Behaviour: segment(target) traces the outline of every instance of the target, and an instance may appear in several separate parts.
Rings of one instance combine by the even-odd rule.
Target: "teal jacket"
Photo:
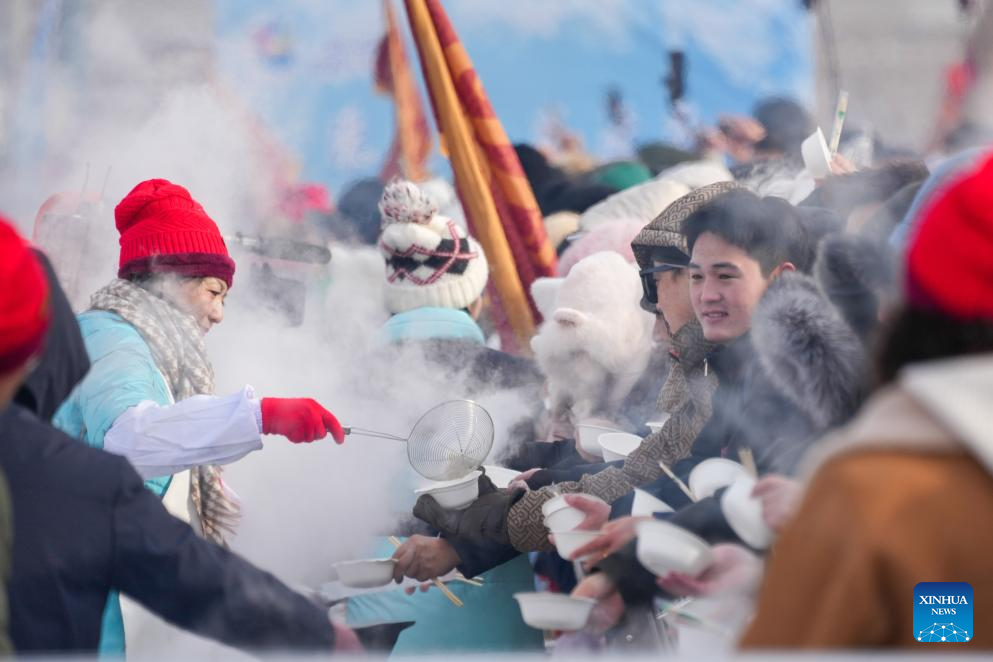
[[[485,338],[477,323],[464,311],[445,308],[425,307],[397,314],[390,318],[382,328],[382,339],[386,342],[396,343],[410,341],[447,339],[462,340],[480,345],[484,344]]]
[[[454,582],[448,586],[464,603],[464,607],[458,608],[436,589],[408,596],[398,589],[387,589],[350,598],[347,607],[348,624],[354,626],[397,621],[416,621],[415,625],[401,633],[394,650],[395,655],[543,651],[543,634],[523,623],[518,605],[513,598],[514,593],[534,590],[533,570],[525,555],[520,555],[483,574],[484,587],[476,587]],[[440,308],[421,308],[393,316],[382,329],[382,338],[387,343],[448,339],[483,345],[484,337],[476,322],[463,311]],[[394,549],[385,541],[380,541],[372,551],[373,557],[390,557]]]
[[[158,369],[149,347],[137,330],[118,315],[104,311],[88,311],[77,317],[92,368],[56,413],[53,424],[71,436],[97,448],[103,448],[105,434],[123,412],[147,399],[163,406],[173,403],[173,399],[164,377]],[[124,629],[118,594],[112,592],[105,611],[100,646],[100,655],[123,655],[125,650]],[[164,496],[172,477],[166,476],[145,481],[146,486],[160,497]]]

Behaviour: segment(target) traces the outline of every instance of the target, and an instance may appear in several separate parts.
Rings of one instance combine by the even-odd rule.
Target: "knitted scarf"
[[[193,317],[182,312],[166,300],[129,281],[117,279],[95,293],[91,299],[91,309],[114,312],[137,329],[149,347],[156,365],[165,378],[174,399],[178,401],[200,394],[214,394],[214,371],[206,353],[202,332]],[[193,468],[190,473],[190,498],[200,521],[204,538],[226,547],[226,535],[233,533],[240,514],[240,506],[236,496],[223,483],[220,466],[206,465]]]

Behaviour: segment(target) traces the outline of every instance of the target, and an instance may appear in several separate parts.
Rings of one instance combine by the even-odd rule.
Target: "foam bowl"
[[[523,592],[513,594],[520,607],[524,622],[532,628],[547,630],[575,631],[584,628],[597,601],[590,598],[574,598],[567,595],[545,592]]]
[[[545,502],[542,506],[545,526],[551,531],[560,532],[573,530],[586,518],[584,512],[567,504],[563,495],[559,495]]]
[[[725,458],[711,458],[701,462],[691,470],[688,481],[690,489],[699,500],[712,495],[717,490],[732,484],[740,477],[749,477],[748,471],[739,463]]]
[[[636,517],[649,516],[656,512],[673,512],[673,508],[664,501],[641,489],[635,487],[631,511],[631,515]]]
[[[392,581],[396,561],[391,558],[382,558],[378,559],[372,559],[344,561],[333,564],[333,568],[337,575],[340,582],[346,586],[354,588],[373,588],[386,585]]]
[[[495,465],[484,465],[485,473],[491,480],[496,487],[502,489],[506,489],[510,483],[521,472]]]
[[[602,422],[597,420],[586,420],[581,422],[576,426],[579,446],[584,452],[597,457],[602,457],[602,451],[598,440],[601,434],[619,432],[617,428],[606,425]]]
[[[559,556],[566,561],[572,561],[571,555],[576,550],[603,534],[599,531],[581,531],[577,530],[555,531],[553,529],[554,541]]]
[[[659,414],[657,418],[654,420],[646,422],[645,425],[651,430],[652,434],[654,434],[661,430],[670,416],[669,414]]]
[[[774,537],[772,530],[765,524],[762,514],[762,508],[760,500],[751,496],[756,480],[748,475],[744,475],[735,480],[722,496],[720,506],[729,525],[736,534],[748,545],[759,550],[767,548],[772,542]]]
[[[815,179],[821,179],[830,176],[832,172],[831,168],[832,156],[822,130],[819,127],[801,143],[801,154],[805,167]]]
[[[636,556],[641,564],[652,573],[660,577],[670,572],[679,572],[695,577],[713,563],[713,553],[711,547],[699,537],[680,527],[661,520],[647,520],[638,522],[635,526],[637,535]]]
[[[461,478],[442,482],[436,482],[414,491],[417,496],[429,494],[444,508],[458,510],[466,508],[477,498],[479,493],[478,482],[481,472],[477,470]]]
[[[603,458],[606,461],[614,461],[623,460],[641,444],[642,438],[637,435],[621,432],[613,432],[600,435],[598,442],[602,448]]]

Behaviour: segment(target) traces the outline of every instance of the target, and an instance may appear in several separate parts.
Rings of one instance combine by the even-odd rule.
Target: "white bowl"
[[[641,444],[642,438],[637,435],[621,432],[614,432],[600,435],[598,442],[602,448],[603,458],[606,461],[612,461],[623,460]]]
[[[711,495],[718,490],[731,484],[740,477],[749,477],[748,471],[740,463],[724,458],[711,458],[701,462],[694,467],[689,476],[688,484],[691,490],[698,499],[702,499]]]
[[[670,572],[680,572],[695,577],[713,563],[713,553],[711,547],[699,537],[680,527],[661,520],[645,520],[635,524],[637,536],[636,555],[640,563],[659,578]]]
[[[598,439],[603,433],[619,432],[618,428],[608,426],[598,421],[589,420],[582,421],[576,426],[577,430],[578,442],[582,450],[587,453],[598,457],[602,456],[602,451]]]
[[[599,531],[586,531],[570,530],[558,531],[552,530],[555,546],[561,558],[567,561],[572,561],[571,555],[576,550],[603,534]]]
[[[659,414],[657,419],[650,421],[646,422],[646,426],[650,429],[653,434],[661,430],[665,423],[670,418],[670,414],[665,413],[663,414]]]
[[[760,500],[751,496],[756,480],[748,475],[744,475],[735,480],[724,494],[721,500],[721,508],[731,528],[742,540],[755,549],[765,549],[772,543],[774,535],[771,529],[765,524],[762,514],[762,508]]]
[[[547,517],[549,515],[553,512],[561,509],[565,507],[569,507],[565,500],[565,494],[559,494],[543,503],[541,508],[543,516]]]
[[[575,529],[585,518],[585,513],[571,506],[566,505],[544,516],[544,525],[551,531],[570,531]]]
[[[590,598],[574,598],[564,594],[541,592],[523,592],[514,594],[514,598],[518,601],[524,622],[535,629],[573,631],[581,629],[586,625],[596,601]]]
[[[373,588],[385,585],[392,581],[396,561],[390,557],[385,559],[373,559],[346,561],[336,563],[332,566],[338,576],[339,581],[346,586],[354,588]]]
[[[674,509],[662,500],[639,488],[635,488],[631,511],[631,515],[636,517],[649,516],[656,512],[673,512]]]
[[[466,508],[478,497],[478,479],[482,472],[477,470],[461,478],[449,481],[432,483],[431,485],[415,490],[416,495],[430,494],[443,508],[459,510]]]
[[[512,480],[522,472],[520,472],[495,465],[484,465],[485,473],[497,488],[503,489],[507,488]]]
[[[831,168],[832,156],[822,130],[818,127],[815,132],[806,138],[801,144],[801,154],[805,167],[815,179],[822,179],[832,174]]]

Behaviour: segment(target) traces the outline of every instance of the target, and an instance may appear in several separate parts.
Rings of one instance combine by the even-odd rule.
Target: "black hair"
[[[687,217],[681,226],[691,254],[699,235],[709,232],[718,236],[728,243],[741,249],[760,264],[763,275],[768,276],[773,269],[786,262],[802,261],[807,239],[795,208],[783,199],[772,197],[761,198],[750,192],[742,190],[728,192],[719,196]]]
[[[903,307],[885,324],[879,338],[876,354],[876,370],[878,384],[883,385],[894,381],[902,368],[915,363],[993,352],[993,320],[957,320],[939,312],[919,310]]]
[[[800,207],[809,206],[829,208],[846,218],[858,207],[866,204],[883,203],[909,184],[923,181],[929,174],[927,166],[920,160],[898,161],[874,168],[847,174],[830,176],[813,192],[800,203]]]
[[[798,103],[792,99],[780,97],[762,99],[753,110],[753,116],[765,129],[766,135],[756,146],[759,150],[780,152],[788,156],[799,157],[801,144],[805,138],[813,132],[815,124],[807,111]]]

